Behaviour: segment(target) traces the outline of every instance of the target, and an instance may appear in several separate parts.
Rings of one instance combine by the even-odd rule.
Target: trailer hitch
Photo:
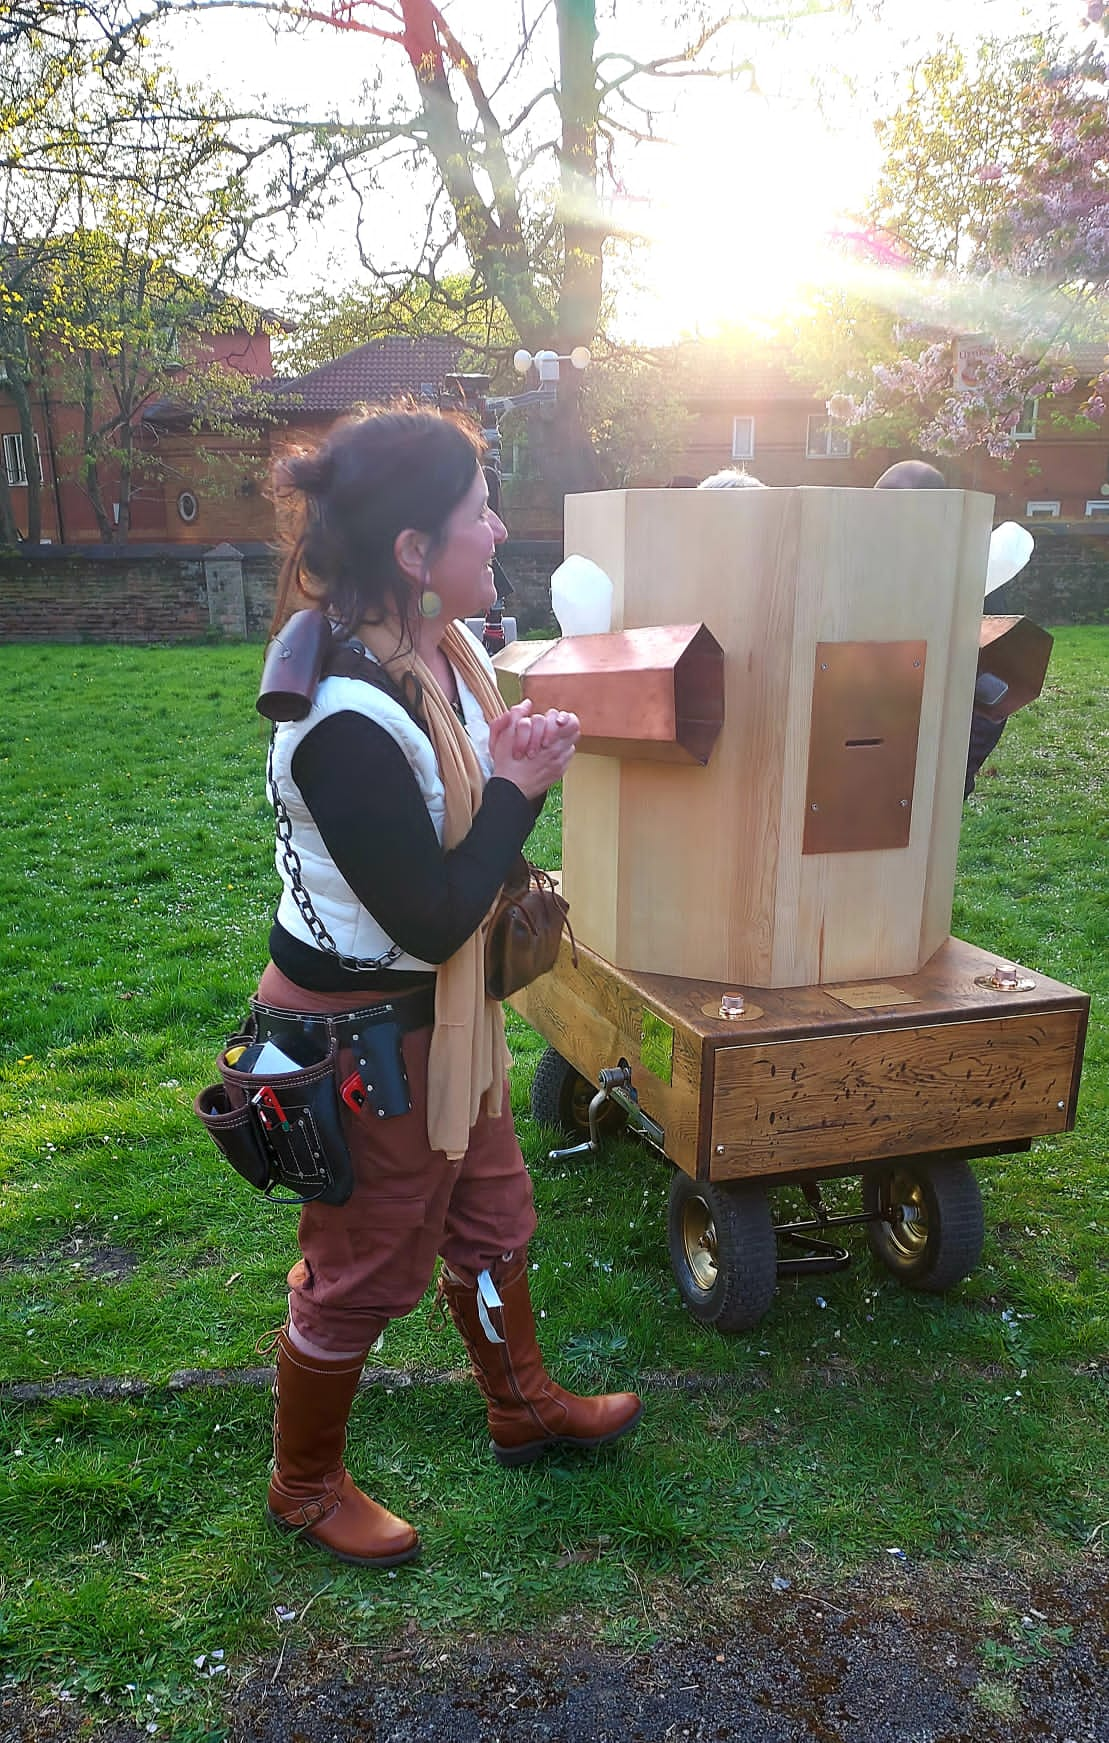
[[[801,1255],[790,1258],[778,1258],[777,1269],[779,1276],[831,1272],[846,1268],[851,1262],[850,1251],[824,1238],[830,1228],[860,1224],[873,1219],[867,1215],[830,1213],[824,1204],[819,1183],[807,1182],[802,1185],[802,1193],[814,1213],[812,1218],[775,1226],[775,1233],[782,1241],[807,1250]]]
[[[632,1071],[628,1061],[622,1057],[615,1068],[603,1068],[599,1074],[599,1088],[589,1104],[588,1114],[589,1136],[587,1141],[548,1152],[548,1160],[557,1161],[576,1156],[598,1152],[600,1147],[599,1121],[604,1108],[611,1103],[620,1107],[627,1116],[629,1129],[645,1138],[658,1149],[665,1150],[665,1130],[648,1116],[639,1105],[638,1094],[632,1083]]]

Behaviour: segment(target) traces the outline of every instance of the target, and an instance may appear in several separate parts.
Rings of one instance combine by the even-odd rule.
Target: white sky
[[[657,122],[669,143],[632,146],[618,164],[624,192],[613,208],[621,222],[648,238],[652,247],[633,268],[641,286],[624,293],[620,326],[651,343],[779,306],[799,279],[819,268],[820,239],[840,218],[863,205],[878,164],[872,121],[890,108],[896,73],[950,35],[962,40],[1079,23],[1081,0],[888,0],[804,20],[783,33],[754,26],[731,41],[732,64],[750,58],[758,90],[752,95],[749,79],[671,83],[673,113]],[[201,19],[175,19],[171,39],[177,69],[238,99],[259,95],[354,119],[366,111],[360,87],[379,70],[407,98],[407,67],[399,48],[321,27],[277,38],[264,17],[221,10]],[[300,242],[285,279],[264,287],[265,300],[277,308],[291,291],[339,287],[360,277],[348,212],[333,212]],[[505,55],[492,26],[501,17],[508,33],[519,27],[513,0],[454,0],[443,9],[462,41],[473,47],[486,80]],[[409,182],[381,191],[374,213],[382,246],[402,261],[426,215],[426,197]],[[603,26],[602,41],[646,55],[671,43],[658,35],[658,9],[648,0],[614,0],[618,19]],[[539,82],[534,68],[520,90],[529,96]]]

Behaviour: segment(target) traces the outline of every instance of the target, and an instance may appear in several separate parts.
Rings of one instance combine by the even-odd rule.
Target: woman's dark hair
[[[394,616],[406,627],[413,607],[412,588],[397,566],[393,550],[398,533],[409,527],[430,536],[433,548],[443,541],[447,519],[472,486],[480,462],[481,442],[476,430],[432,412],[396,409],[363,413],[336,423],[317,449],[287,453],[274,464],[272,484],[284,554],[271,635],[297,610],[309,604],[324,607],[349,633],[362,620]]]

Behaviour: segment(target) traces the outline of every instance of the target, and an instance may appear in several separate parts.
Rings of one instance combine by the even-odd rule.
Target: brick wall
[[[136,552],[102,554],[70,553],[56,547],[32,556],[0,555],[0,642],[64,642],[87,641],[140,642],[201,638],[210,628],[205,576],[201,554],[183,560]]]
[[[551,612],[550,593],[550,576],[562,561],[562,545],[560,541],[510,541],[501,550],[502,565],[515,590],[508,606],[509,613],[516,616],[519,634],[546,630],[553,636],[559,634],[557,624]]]
[[[204,639],[227,625],[213,624],[204,551],[170,552],[164,547],[129,546],[126,550],[43,547],[34,555],[0,553],[0,642],[154,642]],[[1070,530],[1036,526],[1037,549],[1027,570],[989,598],[992,612],[1023,613],[1042,625],[1109,622],[1109,528]],[[510,541],[502,550],[503,565],[516,590],[510,605],[522,634],[557,630],[550,609],[549,580],[563,553],[556,541]],[[249,638],[264,639],[272,611],[278,562],[266,545],[241,545],[243,621]]]
[[[130,545],[125,549],[43,547],[32,555],[0,553],[0,642],[103,642],[136,643],[205,639],[221,626],[212,622],[204,551],[170,552],[163,546]],[[277,569],[274,556],[264,545],[242,549],[243,589],[248,635],[264,637],[272,609]]]
[[[1102,526],[1055,529],[1050,523],[1035,523],[1031,528],[1037,544],[1029,566],[1011,582],[989,595],[988,609],[995,614],[1023,614],[1042,626],[1109,622],[1109,528]]]
[[[41,547],[35,554],[0,553],[0,642],[105,642],[136,643],[202,639],[211,635],[213,627],[203,550],[171,552],[164,547],[131,545],[125,549]],[[506,548],[506,570],[518,589],[512,606],[524,631],[550,626],[549,575],[561,558],[561,547],[553,542],[520,543]],[[263,545],[241,545],[246,634],[251,638],[264,639],[272,614],[279,563],[277,557]]]

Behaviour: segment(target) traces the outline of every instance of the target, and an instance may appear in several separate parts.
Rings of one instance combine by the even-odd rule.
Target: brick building
[[[269,453],[268,437],[244,425],[242,434],[195,433],[192,408],[164,397],[141,404],[131,422],[136,465],[130,495],[128,541],[209,546],[227,537],[268,538],[272,529],[271,513],[258,488]],[[0,371],[0,449],[16,523],[26,532],[28,468],[37,465],[42,486],[42,538],[51,544],[78,545],[100,541],[101,532],[83,476],[82,407],[80,375],[65,358],[47,352],[32,358],[30,393],[35,453],[28,455],[10,387]],[[257,310],[257,322],[218,333],[199,332],[182,339],[194,358],[217,365],[245,387],[272,375],[269,330],[276,324]],[[98,468],[105,509],[118,520],[119,470],[103,460]],[[99,404],[107,403],[110,387],[103,378],[93,384]]]
[[[827,419],[824,395],[789,371],[785,352],[767,349],[757,354],[726,355],[711,345],[692,342],[680,348],[676,362],[691,420],[682,445],[672,456],[671,474],[700,479],[724,467],[742,466],[768,486],[825,485],[870,487],[890,462],[906,457],[904,451],[871,449],[860,453],[847,430]],[[996,497],[996,520],[1080,522],[1109,521],[1109,427],[1100,429],[1077,417],[1084,391],[1050,402],[1029,402],[1018,430],[1016,454],[1008,461],[993,460],[982,450],[937,462],[952,486],[983,491]],[[1077,358],[1080,377],[1097,372],[1101,356]],[[663,484],[669,480],[661,475],[635,482]]]
[[[463,342],[447,337],[390,337],[369,342],[295,379],[273,378],[267,316],[254,329],[194,336],[195,346],[245,380],[243,434],[197,435],[191,409],[166,398],[143,406],[137,418],[136,445],[145,461],[132,498],[130,542],[209,548],[225,539],[240,545],[271,541],[274,514],[260,484],[273,454],[288,446],[317,441],[336,418],[364,403],[433,398],[464,352]],[[693,340],[675,349],[673,364],[690,419],[681,443],[651,472],[633,478],[635,487],[666,485],[674,476],[698,481],[723,467],[741,464],[768,486],[829,485],[868,487],[899,452],[855,449],[849,433],[827,419],[823,395],[791,373],[783,350],[731,351]],[[1076,524],[1093,537],[1109,532],[1109,434],[1077,419],[1080,391],[1069,400],[1028,405],[1012,461],[998,463],[979,451],[942,464],[949,483],[994,494],[998,518]],[[75,546],[98,542],[100,533],[80,473],[80,406],[65,392],[63,371],[42,369],[34,394],[35,455],[25,455],[14,404],[0,374],[0,444],[16,518],[24,526],[27,464],[40,465],[43,482],[43,539]],[[560,507],[540,481],[513,477],[509,446],[505,503],[516,539],[559,538]],[[103,477],[104,495],[111,502],[112,478]]]

